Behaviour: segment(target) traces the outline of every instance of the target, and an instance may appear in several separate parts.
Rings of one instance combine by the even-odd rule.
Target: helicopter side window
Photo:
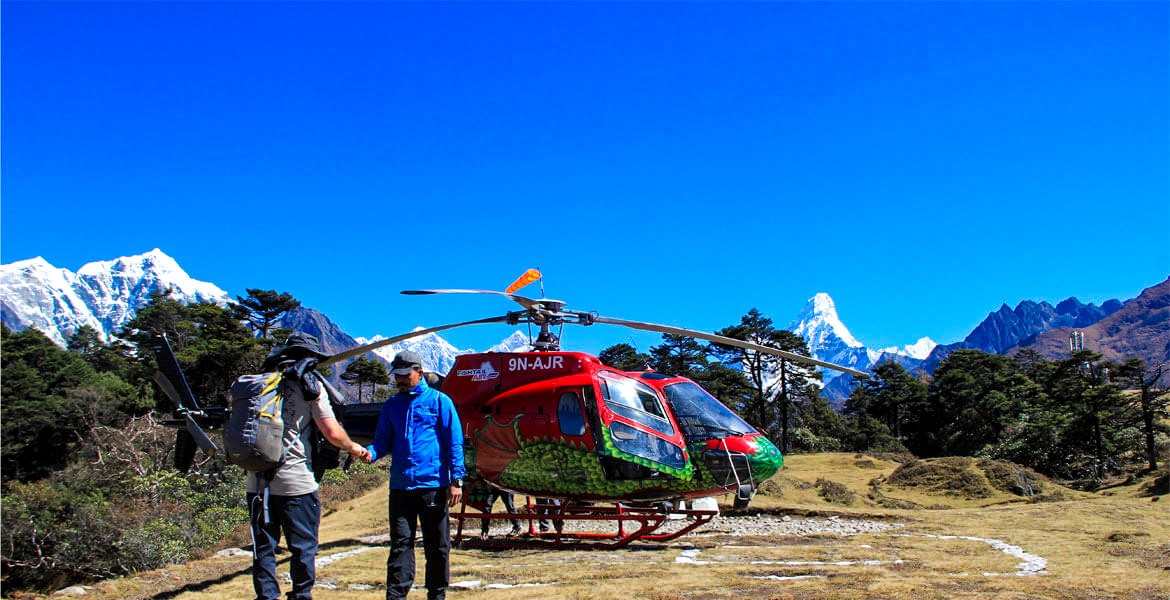
[[[574,392],[563,392],[559,397],[557,413],[559,425],[562,433],[566,435],[583,435],[585,432],[585,423],[579,396]]]
[[[603,398],[607,406],[616,414],[650,428],[667,436],[673,436],[675,432],[674,427],[668,419],[656,393],[651,388],[633,380],[612,378],[601,376],[599,380]]]
[[[616,421],[611,424],[611,430],[615,446],[623,451],[673,467],[680,468],[684,467],[685,461],[682,449],[673,445],[666,441],[638,430],[626,424]]]

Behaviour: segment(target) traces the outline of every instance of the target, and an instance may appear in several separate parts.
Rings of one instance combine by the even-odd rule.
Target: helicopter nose
[[[777,473],[783,464],[783,458],[778,448],[764,436],[760,435],[749,442],[749,446],[754,445],[756,450],[748,454],[752,478],[757,482],[761,482],[770,478]]]
[[[783,463],[782,455],[776,446],[764,436],[757,433],[743,436],[735,436],[709,441],[703,453],[703,459],[708,469],[720,485],[745,484],[752,482],[757,485],[771,477],[780,469]]]

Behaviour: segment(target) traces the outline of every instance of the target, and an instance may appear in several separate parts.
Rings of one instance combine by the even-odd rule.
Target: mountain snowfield
[[[81,326],[87,325],[100,332],[107,341],[148,302],[151,293],[171,288],[173,297],[183,302],[212,302],[223,305],[234,299],[228,293],[211,283],[194,280],[170,257],[157,248],[143,254],[86,264],[75,273],[54,267],[40,257],[0,266],[0,312],[4,324],[14,331],[33,326],[61,345]],[[831,296],[818,292],[788,329],[807,340],[811,354],[819,359],[864,370],[884,356],[897,355],[917,360],[925,358],[937,345],[927,337],[903,348],[868,349],[852,335],[840,319]],[[437,334],[432,333],[381,348],[374,353],[389,362],[398,351],[413,350],[421,355],[427,369],[445,373],[452,366],[456,356],[474,351],[470,349],[458,349]],[[504,352],[525,351],[529,349],[528,337],[521,331],[516,331],[487,351]],[[376,335],[370,338],[354,338],[358,344],[373,343],[386,338]],[[837,371],[823,371],[826,382],[836,377]]]
[[[15,331],[33,326],[64,347],[67,337],[86,324],[96,330],[108,341],[112,333],[122,328],[149,299],[151,293],[170,288],[174,298],[186,303],[213,302],[222,305],[232,299],[227,293],[213,284],[192,279],[173,259],[157,248],[144,254],[85,264],[76,274],[66,269],[54,267],[41,257],[0,265],[0,299],[3,323]]]
[[[411,351],[418,353],[422,359],[425,370],[446,374],[451,368],[458,355],[477,352],[473,349],[458,349],[436,333],[429,333],[421,336],[375,349],[373,353],[390,363],[398,352]],[[530,349],[528,336],[521,331],[516,331],[499,343],[487,349],[487,352],[522,352]],[[377,335],[372,338],[354,338],[359,345],[373,344],[387,338]],[[420,326],[415,328],[415,332],[426,328]]]
[[[822,360],[862,370],[874,365],[888,355],[897,355],[919,360],[925,359],[938,344],[926,336],[914,343],[901,348],[895,347],[877,350],[867,348],[852,335],[839,317],[833,300],[828,294],[821,292],[810,299],[796,320],[789,324],[787,329],[806,340],[811,355]],[[823,379],[825,384],[841,375],[839,371],[822,369]]]

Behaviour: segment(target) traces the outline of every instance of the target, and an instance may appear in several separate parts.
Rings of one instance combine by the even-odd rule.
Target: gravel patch
[[[869,533],[877,533],[905,527],[902,523],[836,516],[799,518],[759,514],[751,516],[718,517],[708,524],[696,530],[690,535],[768,536],[776,535],[801,536],[824,534],[847,536]]]

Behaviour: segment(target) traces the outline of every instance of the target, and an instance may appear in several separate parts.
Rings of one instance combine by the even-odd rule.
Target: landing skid
[[[458,521],[453,543],[456,547],[505,549],[544,548],[575,550],[584,549],[608,550],[622,548],[635,541],[663,542],[673,540],[709,522],[718,514],[718,510],[672,510],[670,516],[651,507],[632,507],[623,505],[557,506],[541,507],[547,512],[537,513],[530,497],[517,514],[467,512],[465,503],[459,512],[449,514]],[[517,519],[527,523],[528,531],[519,536],[481,538],[464,534],[464,521],[473,530],[477,530],[482,518],[503,519]],[[609,533],[590,531],[566,531],[565,523],[610,522],[615,531]],[[673,514],[689,520],[686,524],[674,531],[654,533]],[[542,520],[548,521],[551,526],[549,531],[538,531],[537,523]],[[585,529],[583,526],[570,529]]]

